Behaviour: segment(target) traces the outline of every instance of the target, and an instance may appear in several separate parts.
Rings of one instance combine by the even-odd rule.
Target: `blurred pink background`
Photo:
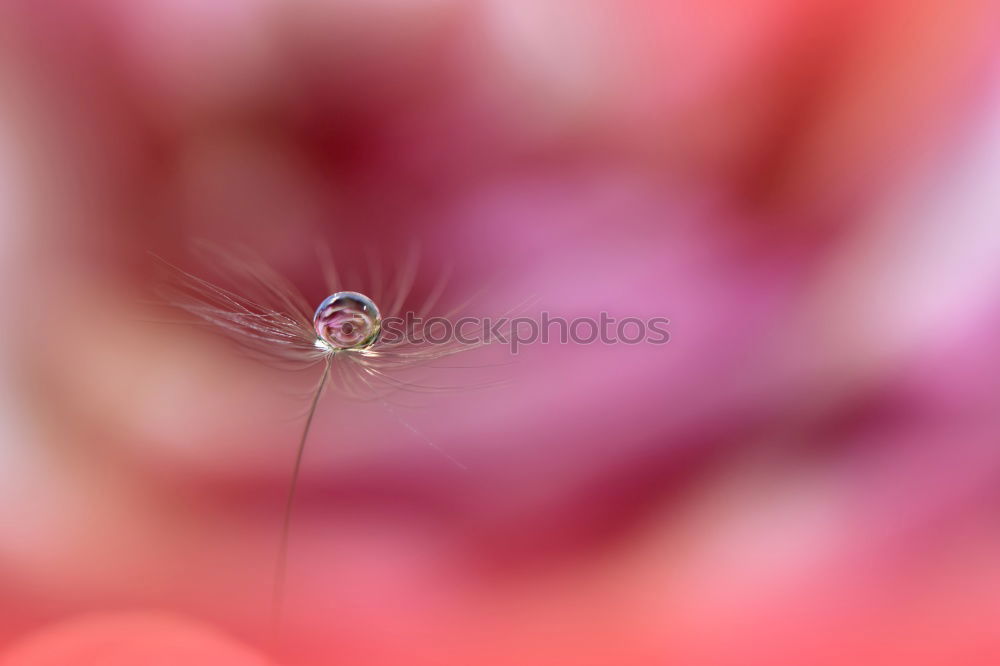
[[[1000,196],[999,4],[993,0],[712,0],[696,3],[607,0],[177,0],[9,1],[0,6],[0,284],[5,301],[0,332],[0,664],[607,665],[997,664],[1000,660]],[[151,323],[147,302],[157,280],[150,251],[198,270],[189,248],[198,239],[252,248],[318,301],[317,245],[328,244],[345,267],[365,273],[373,257],[389,265],[412,242],[423,248],[419,294],[449,265],[454,298],[490,284],[472,310],[493,315],[534,294],[539,308],[563,316],[669,317],[671,342],[664,346],[533,345],[503,370],[504,387],[414,398],[405,420],[469,468],[458,469],[380,407],[326,397],[309,444],[292,534],[284,637],[276,642],[267,635],[269,588],[283,501],[310,376],[283,374],[240,357],[226,341],[198,328]]]

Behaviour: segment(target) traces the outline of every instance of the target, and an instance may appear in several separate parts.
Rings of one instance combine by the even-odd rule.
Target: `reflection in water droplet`
[[[355,292],[345,291],[336,293],[326,298],[317,309],[313,319],[315,330],[320,339],[335,350],[348,349],[362,349],[371,346],[378,338],[381,327],[381,315],[375,303],[365,295]]]

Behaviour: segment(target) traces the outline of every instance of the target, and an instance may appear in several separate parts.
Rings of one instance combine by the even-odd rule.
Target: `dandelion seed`
[[[383,343],[381,338],[383,317],[375,300],[359,292],[342,290],[339,274],[328,253],[321,252],[320,259],[329,294],[313,312],[305,298],[290,282],[248,252],[232,253],[204,246],[200,249],[208,265],[215,266],[226,286],[218,285],[160,260],[167,270],[160,297],[234,340],[245,352],[262,361],[297,370],[322,365],[298,444],[285,504],[272,593],[272,628],[277,632],[281,622],[291,517],[306,443],[322,395],[331,384],[346,398],[380,401],[395,419],[459,467],[466,468],[396,414],[385,398],[390,392],[398,390],[428,392],[470,387],[444,387],[421,384],[400,378],[395,373],[488,344],[451,341],[438,344],[421,343],[423,330],[418,323],[395,343]],[[389,285],[387,316],[399,316],[414,284],[417,262],[415,253],[411,253]],[[446,278],[442,277],[419,309],[418,316],[430,313],[442,295]],[[372,293],[377,300],[383,297],[383,279],[377,263],[370,259]],[[454,317],[460,308],[444,314],[445,318]]]

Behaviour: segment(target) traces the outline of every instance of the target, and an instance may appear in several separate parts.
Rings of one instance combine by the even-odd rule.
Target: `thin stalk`
[[[271,624],[275,635],[279,634],[282,617],[287,566],[288,545],[292,513],[305,446],[317,408],[319,401],[329,377],[332,359],[327,357],[321,379],[313,396],[302,434],[299,442],[284,510],[278,553],[273,583],[271,610]]]

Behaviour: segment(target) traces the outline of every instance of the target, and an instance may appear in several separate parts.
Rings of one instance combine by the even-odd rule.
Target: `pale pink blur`
[[[0,324],[0,649],[4,666],[89,664],[98,652],[115,664],[513,665],[1000,664],[1000,254],[1000,86],[996,0],[716,0],[668,3],[637,0],[146,0],[12,0],[0,6],[0,286],[6,303]],[[533,345],[505,366],[448,371],[450,381],[506,380],[499,388],[403,397],[406,427],[378,403],[360,405],[328,395],[310,441],[292,533],[284,636],[267,636],[270,585],[282,507],[311,376],[291,375],[249,361],[204,329],[156,322],[154,253],[199,271],[192,245],[202,239],[259,253],[314,299],[323,298],[316,247],[329,245],[346,270],[366,274],[420,246],[419,295],[450,265],[451,303],[487,286],[470,308],[488,316],[535,296],[535,310],[565,316],[669,317],[671,342],[663,346]],[[507,359],[492,349],[467,364]],[[463,462],[459,469],[421,437]]]

